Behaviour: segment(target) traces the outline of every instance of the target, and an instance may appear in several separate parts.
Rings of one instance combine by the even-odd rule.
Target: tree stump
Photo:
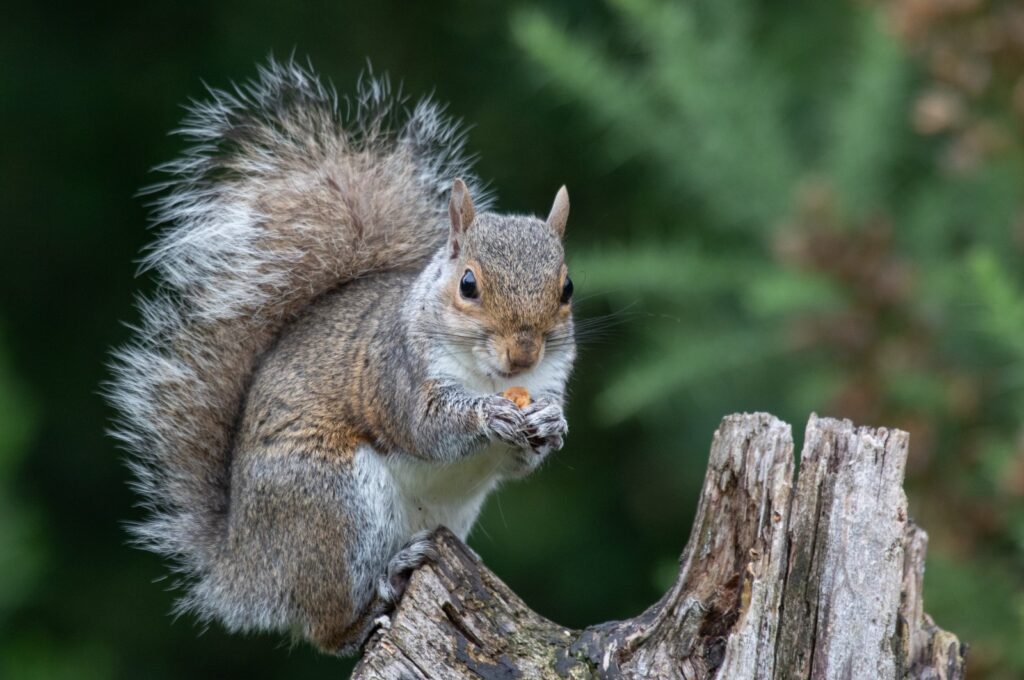
[[[388,628],[375,632],[352,676],[358,680],[424,678],[681,678],[690,679],[815,678],[872,679],[964,677],[964,648],[955,636],[938,628],[923,610],[922,585],[927,535],[909,519],[903,481],[909,435],[899,430],[856,428],[850,422],[810,417],[798,477],[795,473],[791,427],[766,413],[727,416],[715,433],[698,510],[676,582],[660,600],[635,618],[598,624],[580,631],[563,627],[536,614],[451,533],[443,529],[436,533],[438,559],[416,570]]]

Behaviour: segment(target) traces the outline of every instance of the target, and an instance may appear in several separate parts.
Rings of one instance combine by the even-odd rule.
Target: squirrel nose
[[[516,373],[524,371],[533,367],[537,362],[540,350],[540,344],[532,339],[520,339],[510,344],[506,352],[506,357],[510,372]]]
[[[531,355],[509,352],[509,366],[514,370],[521,371],[532,367],[535,362],[535,354]]]

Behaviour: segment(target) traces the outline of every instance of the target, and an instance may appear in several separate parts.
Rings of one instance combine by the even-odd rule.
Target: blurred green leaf
[[[631,67],[612,63],[589,41],[568,35],[540,10],[523,10],[514,16],[511,32],[522,48],[559,87],[580,100],[587,115],[616,134],[619,148],[657,163],[661,181],[706,202],[721,217],[721,226],[759,230],[785,213],[796,173],[783,122],[785,97],[781,81],[770,72],[750,42],[743,2],[672,3],[661,0],[617,0],[613,4],[643,55]]]
[[[697,324],[693,329],[679,334],[678,340],[652,359],[636,362],[621,370],[619,376],[609,381],[609,386],[596,397],[596,404],[600,416],[609,423],[616,423],[634,416],[659,402],[668,401],[685,388],[693,388],[698,384],[729,372],[761,365],[770,357],[780,352],[779,345],[762,331],[752,328],[731,332],[709,333]]]
[[[851,71],[835,104],[831,122],[830,146],[826,159],[826,172],[842,198],[842,209],[850,218],[859,219],[870,216],[864,211],[876,210],[887,203],[893,190],[892,169],[902,149],[899,138],[908,132],[907,97],[905,58],[894,37],[888,34],[882,25],[882,17],[871,12],[860,16],[857,58],[851,64]]]

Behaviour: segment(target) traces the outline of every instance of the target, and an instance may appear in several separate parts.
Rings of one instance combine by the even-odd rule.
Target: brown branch
[[[438,560],[416,571],[389,627],[375,633],[354,673],[354,679],[459,678],[801,678],[963,678],[963,648],[955,636],[937,628],[921,607],[926,534],[909,520],[902,485],[909,437],[899,430],[856,428],[849,422],[810,417],[799,475],[795,479],[791,427],[767,414],[727,416],[715,433],[698,510],[676,583],[661,600],[635,618],[573,631],[535,614],[462,543],[445,529],[437,533]]]

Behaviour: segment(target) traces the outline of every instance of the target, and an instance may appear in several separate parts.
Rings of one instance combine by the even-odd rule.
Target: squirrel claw
[[[568,430],[566,421],[560,404],[550,400],[539,400],[522,411],[525,421],[525,437],[526,445],[515,451],[510,461],[507,475],[511,477],[522,477],[536,469],[551,452],[561,449]]]
[[[525,412],[529,433],[528,440],[531,448],[542,457],[553,451],[560,450],[564,443],[564,438],[568,432],[567,422],[560,405],[551,401],[540,401],[535,403]]]
[[[437,552],[430,538],[431,532],[426,529],[415,534],[410,538],[405,547],[393,556],[388,565],[387,573],[378,581],[378,595],[384,601],[395,605],[404,593],[413,571],[427,562],[437,558]]]
[[[496,395],[488,398],[484,403],[483,413],[487,430],[492,439],[498,439],[519,448],[531,448],[528,440],[527,421],[523,412],[519,410],[513,402],[501,396]]]

